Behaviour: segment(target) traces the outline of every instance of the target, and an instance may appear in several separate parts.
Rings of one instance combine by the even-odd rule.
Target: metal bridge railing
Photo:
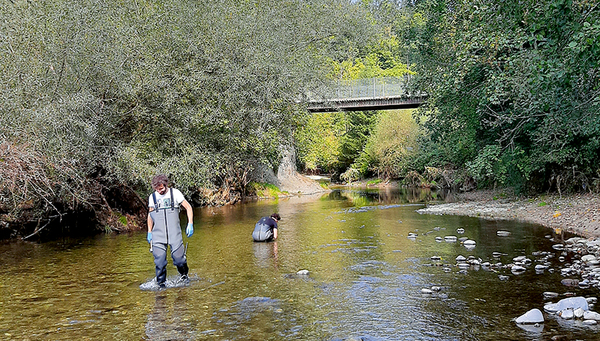
[[[329,100],[363,99],[374,98],[385,98],[406,95],[406,85],[408,80],[403,77],[383,77],[381,78],[360,79],[352,80],[342,80],[338,81],[337,88],[333,89],[332,93],[327,96]]]

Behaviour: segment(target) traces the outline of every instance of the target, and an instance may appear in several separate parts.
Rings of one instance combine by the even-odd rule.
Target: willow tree
[[[98,0],[0,1],[0,88],[0,135],[3,154],[0,161],[12,165],[24,164],[17,175],[7,172],[8,167],[0,167],[3,199],[0,212],[17,212],[20,203],[32,201],[34,207],[48,206],[39,212],[70,210],[82,206],[97,209],[108,204],[102,197],[115,185],[127,185],[142,193],[148,190],[148,179],[157,172],[166,172],[188,196],[202,187],[240,186],[248,169],[257,162],[275,166],[279,159],[278,146],[289,138],[291,130],[303,112],[299,103],[306,95],[326,85],[323,69],[325,61],[369,39],[371,25],[359,6],[345,0],[236,1],[127,0],[116,2]]]

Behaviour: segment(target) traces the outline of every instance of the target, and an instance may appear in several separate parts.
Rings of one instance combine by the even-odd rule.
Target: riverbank
[[[600,195],[587,193],[583,194],[567,195],[549,194],[532,197],[521,197],[499,191],[486,190],[488,191],[477,191],[455,194],[450,198],[451,202],[439,204],[432,204],[423,209],[417,211],[422,214],[439,214],[460,215],[500,220],[515,220],[538,224],[558,230],[570,232],[588,238],[600,238]]]

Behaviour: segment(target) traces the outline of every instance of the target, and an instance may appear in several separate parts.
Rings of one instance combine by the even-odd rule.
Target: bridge
[[[376,78],[339,81],[337,87],[333,89],[331,93],[320,99],[309,99],[307,110],[314,113],[323,112],[356,111],[400,109],[416,108],[425,102],[427,98],[426,94],[422,93],[409,94],[406,89],[408,78],[388,77]]]

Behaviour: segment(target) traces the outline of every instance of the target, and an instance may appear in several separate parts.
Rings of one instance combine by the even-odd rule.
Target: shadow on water
[[[189,283],[158,291],[139,289],[153,282],[154,266],[143,232],[126,235],[106,235],[58,243],[19,243],[0,245],[0,337],[11,340],[61,340],[82,339],[107,340],[545,340],[561,335],[573,340],[600,339],[600,327],[583,325],[580,321],[566,321],[547,315],[543,326],[523,330],[512,320],[533,308],[544,309],[544,292],[556,292],[561,299],[567,295],[598,296],[597,288],[564,287],[560,269],[573,260],[567,257],[561,262],[562,251],[553,249],[562,236],[540,226],[508,221],[492,221],[466,217],[420,215],[414,211],[428,202],[448,200],[448,194],[410,190],[343,190],[313,197],[295,197],[223,207],[202,208],[195,211],[196,233],[188,241]],[[281,213],[279,239],[271,243],[253,243],[251,236],[255,221],[274,212]],[[527,256],[532,262],[522,274],[514,274],[506,267],[456,266],[459,256],[493,264],[510,264],[516,256]],[[466,248],[460,241],[461,236],[476,241],[476,247]],[[177,269],[170,263],[167,270],[170,281],[176,281]],[[534,271],[534,265],[543,263],[550,267],[541,273]],[[508,231],[507,236],[498,236],[497,231]]]

